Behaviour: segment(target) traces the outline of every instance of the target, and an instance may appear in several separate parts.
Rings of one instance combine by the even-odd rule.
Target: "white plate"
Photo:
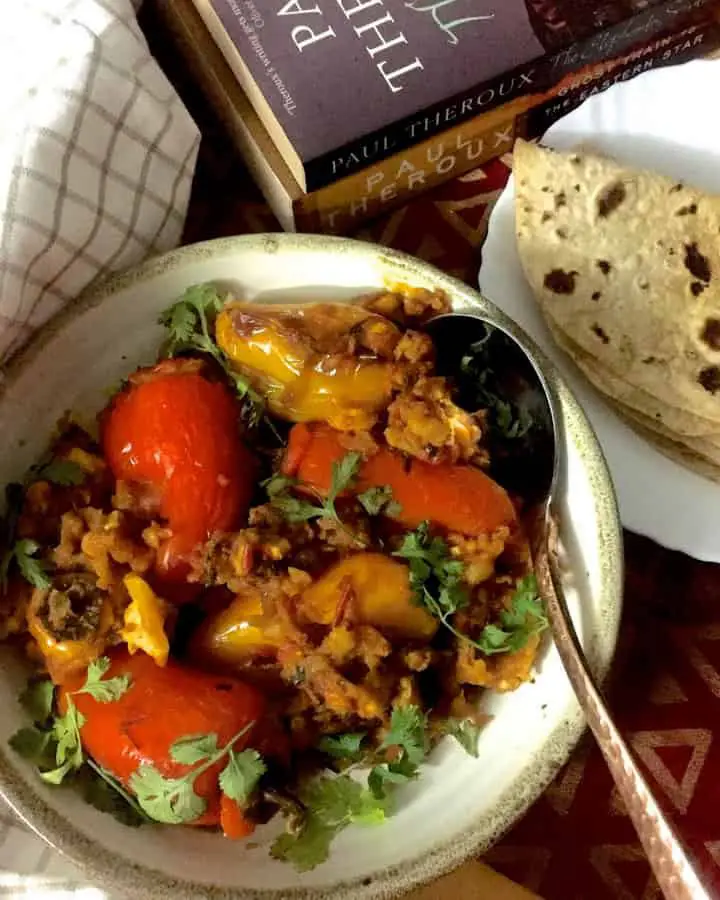
[[[108,890],[152,900],[320,900],[384,900],[436,876],[488,846],[536,799],[569,753],[583,729],[583,718],[554,646],[548,640],[534,681],[511,693],[488,696],[485,708],[494,716],[482,733],[477,760],[447,740],[423,769],[421,778],[398,793],[398,809],[381,828],[352,828],[338,837],[328,862],[303,875],[269,857],[268,849],[279,822],[259,828],[252,843],[235,843],[193,828],[128,828],[85,805],[77,794],[47,787],[7,747],[7,738],[23,721],[16,698],[23,676],[5,648],[0,654],[0,791],[48,841],[82,864]],[[342,300],[398,282],[446,290],[457,308],[474,307],[514,332],[514,326],[466,286],[418,260],[366,243],[310,236],[256,234],[182,248],[109,281],[50,324],[7,373],[5,385],[0,385],[0,485],[19,477],[42,452],[60,415],[68,408],[93,416],[107,401],[107,389],[138,366],[154,360],[162,334],[157,315],[189,285],[210,280],[227,284],[245,299]],[[567,594],[587,653],[600,675],[607,670],[615,645],[620,614],[622,581],[621,534],[609,476],[591,428],[564,384],[549,365],[544,369],[559,400],[565,468],[558,493],[563,535],[568,554]]]
[[[555,361],[583,407],[600,440],[614,480],[624,526],[701,560],[720,562],[720,486],[667,459],[621,421],[558,348],[550,336],[523,275],[515,241],[514,186],[512,177],[492,212],[479,275],[480,290],[530,334]],[[653,170],[720,195],[720,120],[700,98],[720,95],[720,61],[696,61],[675,67],[649,72],[592,98],[549,129],[542,142],[552,148],[567,149],[580,145],[612,156],[624,163]]]

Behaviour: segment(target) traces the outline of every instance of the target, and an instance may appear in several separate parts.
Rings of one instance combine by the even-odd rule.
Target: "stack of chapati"
[[[701,473],[720,481],[720,199],[653,173],[626,169],[610,159],[581,152],[560,153],[518,140],[514,161],[517,239],[523,268],[555,340],[622,417],[666,454]]]

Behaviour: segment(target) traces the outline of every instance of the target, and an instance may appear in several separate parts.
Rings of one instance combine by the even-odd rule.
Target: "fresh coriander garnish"
[[[449,718],[445,724],[445,733],[453,737],[468,754],[477,758],[479,754],[478,743],[482,728],[470,719],[465,719]]]
[[[484,347],[490,336],[489,332],[483,339],[472,344],[469,353],[461,359],[461,371],[471,383],[476,407],[487,409],[490,414],[490,424],[495,427],[502,438],[510,440],[523,437],[532,427],[532,418],[525,408],[505,400],[493,386],[493,372],[488,366],[484,354]]]
[[[86,765],[78,774],[78,780],[84,800],[99,811],[109,813],[122,823],[131,827],[136,827],[151,821],[141,808],[135,799],[114,776],[90,758],[86,758]]]
[[[392,517],[397,516],[402,510],[401,505],[393,499],[392,488],[388,485],[370,487],[365,491],[357,495],[357,499],[369,515],[374,516],[382,514]]]
[[[143,765],[131,776],[130,786],[142,810],[154,820],[167,824],[181,824],[193,821],[205,812],[206,800],[195,792],[194,787],[197,777],[227,756],[229,760],[219,776],[220,789],[231,799],[244,803],[256,787],[266,768],[259,754],[253,750],[245,750],[238,753],[233,750],[233,745],[254,726],[254,722],[247,725],[235,735],[222,747],[218,749],[216,733],[179,738],[170,748],[171,757],[177,762],[197,766],[185,774],[174,778],[165,777],[152,765]]]
[[[308,871],[328,859],[331,842],[338,833],[352,823],[367,824],[378,824],[385,820],[387,803],[381,798],[375,797],[372,792],[346,774],[332,777],[319,777],[308,783],[301,791],[300,796],[308,811],[306,819],[301,829],[295,834],[286,833],[278,837],[272,845],[271,854],[274,858],[292,863],[300,871]]]
[[[36,555],[41,548],[39,543],[33,540],[25,538],[25,539],[16,540],[10,549],[6,551],[0,563],[0,587],[4,590],[6,589],[10,567],[14,562],[23,578],[35,588],[44,589],[49,589],[52,583],[45,565]]]
[[[509,608],[500,614],[499,625],[492,623],[485,626],[477,641],[456,628],[452,621],[452,616],[467,606],[469,598],[462,579],[464,567],[461,561],[452,559],[446,542],[440,537],[430,537],[428,523],[424,522],[413,532],[407,533],[400,548],[394,555],[408,559],[411,585],[416,602],[425,608],[457,637],[471,644],[487,655],[503,652],[513,652],[523,648],[531,637],[544,631],[549,625],[537,592],[537,582],[534,575],[528,575],[519,582]]]
[[[238,753],[231,749],[228,753],[228,763],[219,776],[219,784],[222,792],[231,799],[242,805],[245,804],[256,788],[261,777],[266,771],[266,766],[258,752],[250,748]]]
[[[483,652],[489,655],[504,652],[514,652],[524,647],[531,638],[547,629],[549,625],[542,603],[537,594],[537,581],[535,575],[531,574],[524,577],[518,584],[509,608],[499,614],[499,625],[487,624],[479,636],[478,645]]]
[[[77,486],[85,482],[86,474],[82,467],[72,460],[57,458],[53,458],[46,464],[39,466],[36,470],[32,471],[34,481],[44,480],[60,486]]]
[[[297,497],[289,492],[294,487],[301,484],[295,480],[281,475],[274,475],[263,483],[272,504],[289,522],[303,522],[322,518],[335,520],[356,540],[356,536],[342,523],[336,507],[336,499],[356,481],[362,461],[362,455],[356,452],[349,452],[340,460],[333,463],[330,489],[324,498],[309,486],[301,485],[303,489],[311,495],[314,500],[308,500]]]
[[[371,771],[368,780],[369,788],[376,797],[385,797],[389,785],[404,783],[417,777],[419,767],[427,755],[427,741],[426,734],[427,720],[425,714],[414,704],[393,710],[388,731],[379,747],[379,751],[392,751],[395,755],[392,760],[375,766]]]
[[[221,367],[234,388],[239,398],[246,402],[246,409],[250,424],[256,425],[263,416],[264,400],[251,386],[247,379],[235,370],[228,357],[211,336],[211,330],[217,315],[223,308],[224,300],[213,284],[199,284],[186,289],[181,298],[162,313],[158,322],[167,328],[168,334],[164,353],[171,358],[183,352],[201,353],[212,357]]]
[[[88,694],[100,703],[108,703],[118,700],[129,688],[131,681],[131,676],[127,673],[107,679],[103,678],[110,666],[110,658],[103,656],[91,662],[88,668],[85,684],[74,694]]]
[[[34,762],[40,769],[40,777],[48,783],[58,785],[72,772],[77,772],[86,761],[81,744],[81,730],[86,720],[72,699],[79,694],[88,694],[101,703],[114,702],[127,691],[131,682],[130,675],[125,675],[103,679],[111,664],[107,657],[101,657],[89,665],[84,684],[77,690],[66,695],[66,709],[64,714],[53,714],[54,686],[47,678],[28,686],[20,697],[20,702],[29,713],[35,725],[21,729],[12,736],[9,743],[19,755]]]
[[[467,591],[461,580],[464,568],[461,561],[452,559],[446,542],[438,536],[430,537],[428,523],[424,522],[413,532],[407,533],[400,548],[393,555],[409,560],[410,582],[417,603],[424,607],[450,630],[458,636],[470,640],[455,629],[450,620],[452,615],[467,606],[469,600]]]
[[[85,480],[85,473],[80,466],[69,460],[52,458],[46,463],[41,464],[30,469],[23,483],[12,483],[6,487],[6,512],[0,523],[0,591],[6,591],[11,567],[15,565],[23,578],[36,588],[47,589],[51,586],[51,580],[44,563],[36,557],[40,548],[39,542],[26,538],[18,539],[17,530],[27,487],[32,483],[43,480],[62,486],[77,486]]]
[[[350,761],[356,761],[362,757],[362,746],[363,742],[367,736],[365,732],[349,732],[340,734],[323,736],[318,743],[318,749],[322,752],[335,759]]]
[[[35,556],[41,548],[38,542],[27,538],[17,539],[17,529],[24,501],[25,485],[11,482],[6,488],[6,514],[0,522],[0,548],[4,548],[0,561],[0,592],[6,591],[10,572],[14,564],[22,576],[35,588],[50,588],[51,582],[43,562]]]

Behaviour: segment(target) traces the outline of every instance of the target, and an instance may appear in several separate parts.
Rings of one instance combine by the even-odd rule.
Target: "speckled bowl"
[[[88,878],[117,893],[157,900],[205,897],[277,900],[363,900],[393,897],[452,868],[487,847],[524,812],[566,760],[583,729],[583,717],[550,640],[539,661],[536,679],[512,694],[486,697],[486,707],[493,717],[481,735],[478,759],[470,758],[451,740],[437,748],[419,780],[398,792],[398,809],[384,826],[350,828],[337,839],[328,862],[303,876],[267,855],[277,824],[260,828],[250,846],[188,828],[150,827],[132,830],[84,804],[72,791],[42,785],[28,766],[7,748],[7,739],[24,720],[15,699],[24,678],[22,664],[6,650],[0,657],[0,790],[11,805],[47,841],[86,869]],[[161,336],[156,316],[190,284],[217,280],[247,299],[338,300],[396,283],[445,289],[457,308],[476,308],[511,331],[518,331],[502,313],[465,285],[414,258],[365,243],[312,236],[260,235],[217,240],[177,250],[102,284],[63,314],[10,366],[0,386],[0,485],[20,477],[44,449],[56,421],[68,410],[90,419],[107,399],[107,391],[136,366],[153,361]],[[576,622],[597,675],[603,676],[612,658],[621,611],[622,562],[621,533],[612,486],[601,451],[582,411],[550,363],[537,351],[559,402],[563,420],[565,465],[561,485],[562,529],[570,560],[569,594]]]

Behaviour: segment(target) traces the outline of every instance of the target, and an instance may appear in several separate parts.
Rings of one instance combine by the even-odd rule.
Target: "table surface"
[[[620,728],[641,761],[650,782],[696,858],[715,894],[720,888],[720,568],[664,549],[641,537],[625,533],[626,595],[620,642],[608,689],[610,704]],[[551,787],[522,820],[484,857],[494,868],[550,900],[654,900],[661,895],[595,743],[587,735]],[[510,160],[507,156],[443,186],[352,235],[409,252],[474,285],[489,213],[508,176]],[[194,87],[149,19],[144,23],[153,49],[201,128],[203,137],[184,242],[240,233],[279,230],[274,219]],[[432,897],[470,896],[455,879]]]

